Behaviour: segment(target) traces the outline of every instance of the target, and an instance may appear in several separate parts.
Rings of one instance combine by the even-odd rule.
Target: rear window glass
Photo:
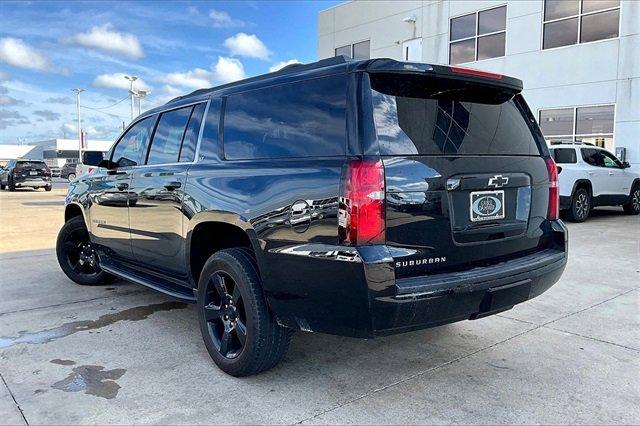
[[[466,85],[444,79],[427,79],[423,77],[406,77],[396,75],[392,77],[371,76],[372,96],[375,125],[382,155],[480,155],[484,154],[505,155],[539,155],[540,151],[527,118],[525,107],[521,99],[508,93],[486,87]]]
[[[226,103],[224,118],[224,153],[226,159],[255,159],[336,156],[344,155],[346,140],[346,76],[340,75],[274,86],[229,96]]]
[[[186,127],[192,111],[194,107],[191,106],[170,111],[161,114],[158,124],[156,128],[148,155],[147,164],[154,164],[173,163],[178,161],[181,146]]]
[[[18,161],[16,165],[16,166],[24,168],[47,168],[46,164],[44,162],[32,161]]]
[[[554,159],[556,163],[563,164],[573,164],[577,163],[577,158],[576,154],[575,149],[565,148],[556,148],[552,150]]]

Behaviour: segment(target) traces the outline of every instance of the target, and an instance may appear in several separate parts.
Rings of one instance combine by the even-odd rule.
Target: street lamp
[[[144,98],[152,92],[149,90],[140,89],[137,91],[138,103],[138,113],[140,116],[141,112],[141,103],[143,98]]]
[[[78,141],[79,153],[79,160],[81,160],[82,140],[81,120],[80,113],[80,93],[85,91],[86,90],[79,88],[77,88],[72,90],[76,95],[77,118]]]
[[[129,92],[131,96],[131,121],[133,121],[134,115],[134,95],[136,94],[133,88],[133,83],[139,78],[136,76],[132,76],[124,75],[124,78],[127,79],[130,83],[130,87]]]

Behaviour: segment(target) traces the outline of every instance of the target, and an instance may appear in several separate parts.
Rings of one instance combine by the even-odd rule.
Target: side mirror
[[[561,166],[557,166],[557,172],[559,175],[562,171],[562,167]]]
[[[632,166],[626,161],[625,160],[622,164],[622,168],[629,168]]]
[[[100,151],[84,151],[82,154],[82,163],[89,166],[99,166],[99,165],[104,159],[103,153]]]

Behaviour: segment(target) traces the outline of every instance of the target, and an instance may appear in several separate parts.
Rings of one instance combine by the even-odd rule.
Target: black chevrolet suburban
[[[221,369],[234,376],[252,375],[275,366],[285,353],[293,330],[370,338],[496,314],[543,293],[559,279],[567,261],[567,230],[558,217],[557,171],[536,121],[521,96],[522,81],[505,76],[463,68],[379,59],[352,62],[340,56],[305,65],[294,65],[273,73],[191,93],[141,115],[121,135],[107,155],[86,155],[85,164],[99,166],[98,170],[71,183],[66,200],[65,222],[57,240],[57,255],[62,270],[76,283],[96,286],[119,276],[196,305],[206,350]]]

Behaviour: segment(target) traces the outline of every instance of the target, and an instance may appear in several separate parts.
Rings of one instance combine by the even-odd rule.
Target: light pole
[[[141,103],[143,98],[150,94],[150,90],[147,90],[139,89],[136,94],[138,98],[138,113],[140,116],[141,112]]]
[[[79,160],[81,161],[82,139],[81,121],[80,112],[80,93],[85,91],[86,90],[79,88],[77,88],[72,90],[76,95],[77,118],[78,141]]]
[[[139,78],[136,76],[131,76],[125,75],[124,78],[128,80],[130,83],[130,87],[129,92],[131,96],[131,121],[133,121],[134,115],[134,95],[136,94],[133,88],[133,83]]]

